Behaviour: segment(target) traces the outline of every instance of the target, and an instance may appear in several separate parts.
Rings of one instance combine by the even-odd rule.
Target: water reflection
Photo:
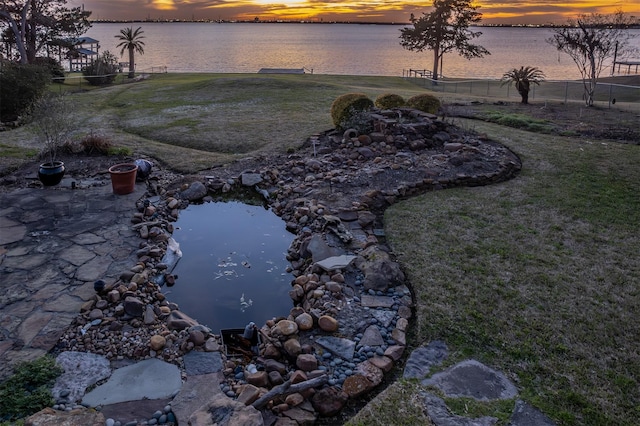
[[[262,207],[248,205],[238,202],[221,202],[190,206],[181,212],[179,219],[175,224],[174,238],[180,245],[183,255],[173,272],[179,277],[174,286],[162,288],[170,301],[177,303],[182,311],[216,331],[220,329],[244,327],[248,322],[253,321],[259,324],[275,316],[287,315],[292,305],[288,293],[292,276],[285,271],[288,263],[284,257],[294,236],[286,231],[284,222],[270,211]]]

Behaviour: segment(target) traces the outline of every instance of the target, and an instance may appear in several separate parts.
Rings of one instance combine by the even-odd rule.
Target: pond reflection
[[[170,302],[176,302],[182,311],[218,333],[220,329],[244,327],[250,321],[260,324],[275,316],[287,315],[293,305],[288,293],[292,276],[285,271],[289,263],[284,258],[294,236],[286,231],[284,222],[269,210],[263,207],[249,205],[238,202],[218,202],[190,206],[181,212],[178,220],[174,225],[173,237],[179,244],[183,255],[173,272],[178,278],[174,286],[164,286],[163,290]]]

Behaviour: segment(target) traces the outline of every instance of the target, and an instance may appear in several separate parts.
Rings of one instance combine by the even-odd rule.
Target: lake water
[[[254,206],[233,201],[190,205],[186,210],[182,209],[172,237],[179,243],[183,255],[173,272],[178,278],[173,286],[164,286],[163,291],[171,302],[177,303],[183,312],[217,332],[221,329],[243,327],[250,321],[260,324],[274,317],[288,314],[293,304],[288,294],[293,276],[285,271],[289,264],[285,257],[294,236],[285,230],[285,223],[275,214],[261,206]]]
[[[400,29],[406,25],[309,24],[206,23],[149,23],[117,24],[95,23],[87,35],[100,41],[101,51],[108,50],[119,56],[116,36],[121,28],[141,26],[144,33],[145,53],[136,57],[138,71],[165,66],[169,72],[255,73],[262,68],[305,68],[319,74],[401,76],[406,69],[432,69],[432,52],[413,52],[403,49],[399,43]],[[559,52],[545,41],[552,35],[552,30],[545,28],[506,28],[485,27],[474,29],[484,32],[475,42],[490,50],[491,55],[480,59],[467,60],[452,52],[444,56],[443,73],[446,77],[499,79],[505,71],[522,66],[536,66],[544,71],[548,79],[563,80],[580,78],[576,66],[568,55]],[[633,30],[639,36],[633,43],[640,49],[640,30]],[[122,61],[128,61],[126,51]],[[608,68],[602,75],[611,74]]]

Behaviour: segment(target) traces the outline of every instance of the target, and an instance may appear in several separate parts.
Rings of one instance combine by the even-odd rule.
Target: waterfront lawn
[[[638,236],[640,225],[640,146],[597,140],[565,138],[508,129],[489,123],[474,123],[475,128],[506,144],[522,158],[523,170],[517,178],[497,185],[432,192],[400,203],[386,210],[385,228],[390,242],[416,292],[416,324],[412,341],[417,346],[435,339],[445,340],[453,352],[449,363],[472,357],[505,372],[519,386],[522,397],[564,425],[634,425],[640,417],[640,324],[636,318],[640,308],[640,263],[638,259]],[[384,424],[393,417],[392,409],[381,412],[362,412],[353,424]],[[405,389],[407,384],[396,384],[387,392],[392,393]]]
[[[385,219],[387,236],[415,290],[417,309],[410,342],[413,348],[434,339],[445,339],[452,352],[449,363],[472,357],[508,374],[522,391],[520,396],[563,424],[635,424],[640,415],[640,325],[635,314],[640,311],[640,267],[637,238],[640,225],[640,146],[584,137],[574,138],[528,132],[480,121],[457,120],[461,126],[483,133],[513,149],[523,159],[523,172],[514,180],[487,187],[453,189],[426,194],[398,204],[388,210]],[[389,91],[408,97],[423,90],[399,78],[355,76],[165,74],[134,84],[125,84],[74,95],[81,132],[104,134],[116,144],[155,158],[179,172],[190,173],[247,156],[283,152],[300,146],[310,134],[332,128],[328,110],[334,97],[351,91],[364,92],[372,98]],[[397,424],[399,415],[417,424],[423,421],[416,382],[391,384],[383,396],[353,419],[353,424]],[[37,148],[26,128],[3,132],[3,144],[26,149]],[[598,124],[618,123],[615,110],[598,110]]]

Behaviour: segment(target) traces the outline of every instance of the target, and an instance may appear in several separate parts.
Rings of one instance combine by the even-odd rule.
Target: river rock
[[[286,366],[283,364],[273,359],[268,359],[266,360],[265,360],[263,365],[264,365],[266,371],[269,372],[277,371],[281,374],[286,374],[287,370]]]
[[[296,361],[296,365],[300,370],[308,372],[312,371],[317,369],[318,365],[317,359],[314,355],[310,354],[302,354],[297,357]]]
[[[126,296],[124,303],[124,307],[125,313],[131,316],[136,317],[142,317],[145,309],[145,305],[139,298],[132,296]]]
[[[339,326],[338,321],[334,318],[330,316],[326,315],[322,315],[318,320],[318,324],[320,328],[324,331],[329,332],[333,332],[337,331]]]
[[[150,342],[149,344],[151,349],[157,352],[163,349],[166,343],[166,338],[160,335],[155,335],[150,338]]]
[[[199,346],[204,344],[205,342],[205,336],[203,332],[199,330],[190,330],[189,333],[189,339],[193,342],[195,346]]]
[[[348,399],[348,395],[346,393],[335,387],[328,387],[317,391],[311,399],[313,407],[321,416],[328,417],[335,415],[344,407]]]
[[[197,321],[180,311],[174,310],[170,314],[167,318],[166,322],[167,326],[170,330],[183,330],[189,328],[198,324]]]
[[[367,360],[367,361],[362,362],[357,365],[355,371],[359,374],[367,378],[371,383],[373,388],[374,387],[381,383],[384,375],[383,371]]]
[[[313,328],[313,319],[311,315],[305,312],[296,317],[295,320],[296,324],[298,325],[299,329],[304,331]]]
[[[292,338],[287,340],[284,344],[284,348],[287,353],[290,357],[295,357],[301,353],[302,351],[300,343],[298,339],[296,338]]]
[[[269,384],[268,373],[265,371],[259,371],[255,373],[246,374],[245,377],[246,381],[250,384],[259,387],[265,387]]]
[[[346,378],[342,387],[343,391],[351,398],[356,398],[372,389],[374,387],[370,381],[365,377],[361,375],[353,375]]]
[[[195,181],[186,189],[180,193],[180,198],[190,201],[197,201],[203,199],[207,194],[207,188],[203,183],[199,181]]]
[[[298,329],[297,325],[294,321],[286,320],[280,320],[274,327],[271,332],[275,335],[288,336],[297,333]]]
[[[252,384],[248,384],[243,386],[242,390],[238,396],[237,401],[242,403],[246,405],[250,405],[257,400],[260,394],[260,389]]]
[[[157,319],[157,317],[155,313],[152,305],[147,305],[145,311],[143,321],[145,325],[149,325],[154,323]]]

